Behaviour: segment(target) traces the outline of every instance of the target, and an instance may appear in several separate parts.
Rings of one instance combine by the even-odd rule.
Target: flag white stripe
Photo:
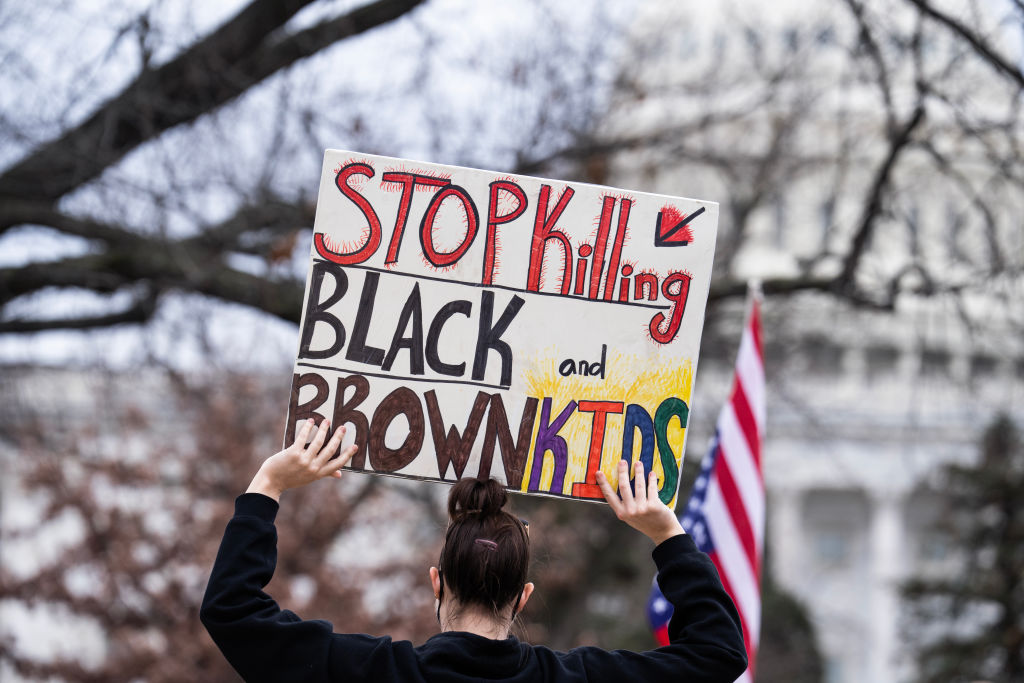
[[[737,357],[736,370],[736,378],[742,385],[746,396],[758,426],[759,435],[763,438],[766,417],[765,412],[765,380],[762,360],[759,356],[751,333],[746,327]]]
[[[752,679],[748,669],[743,672],[740,677],[736,679],[735,683],[752,683]]]
[[[765,506],[765,495],[757,466],[747,440],[737,419],[731,403],[727,403],[720,413],[718,426],[722,455],[728,462],[729,469],[736,484],[751,527],[754,533],[757,551],[760,556],[763,546],[763,537]]]
[[[750,639],[756,649],[759,639],[759,629],[761,609],[760,592],[755,575],[736,532],[717,480],[713,478],[708,488],[705,508],[708,530],[717,554],[719,570],[726,576],[738,609],[743,615],[750,632]]]

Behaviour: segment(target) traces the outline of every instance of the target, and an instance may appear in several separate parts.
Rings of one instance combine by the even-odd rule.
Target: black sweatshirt
[[[246,681],[407,681],[411,682],[464,681],[571,681],[723,683],[733,681],[746,669],[746,659],[738,615],[708,556],[698,551],[689,536],[674,536],[653,549],[661,590],[675,609],[669,628],[670,645],[642,653],[582,646],[563,653],[521,642],[513,637],[496,641],[466,632],[442,632],[418,647],[409,642],[358,634],[334,634],[331,623],[319,620],[304,621],[291,611],[283,610],[262,589],[271,579],[276,565],[276,501],[260,494],[243,494],[237,498],[234,518],[228,523],[202,605],[200,618],[225,656]]]

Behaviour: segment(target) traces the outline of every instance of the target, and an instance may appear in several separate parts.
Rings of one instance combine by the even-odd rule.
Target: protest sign
[[[349,426],[344,442],[359,445],[349,468],[420,479],[454,481],[463,476],[494,476],[514,491],[593,500],[602,498],[594,477],[600,467],[614,484],[619,459],[639,460],[658,473],[660,498],[673,505],[677,490],[717,231],[717,203],[330,150],[325,153],[285,441],[293,441],[297,422],[311,417]]]

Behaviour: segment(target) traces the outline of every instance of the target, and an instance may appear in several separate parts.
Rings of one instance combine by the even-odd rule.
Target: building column
[[[802,527],[800,508],[802,500],[802,492],[795,489],[782,489],[771,492],[769,508],[769,520],[770,526],[766,540],[772,544],[770,555],[772,565],[770,569],[776,582],[794,594],[799,594],[801,580],[804,575],[802,568],[802,549],[808,542]]]
[[[899,582],[903,576],[903,559],[906,552],[902,514],[902,500],[895,492],[880,492],[873,500],[870,536],[872,565],[871,570],[872,587],[871,606],[871,651],[869,655],[870,681],[889,681],[898,679],[896,656],[899,650]]]

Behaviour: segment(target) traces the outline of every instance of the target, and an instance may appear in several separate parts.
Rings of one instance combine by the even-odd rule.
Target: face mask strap
[[[443,589],[444,585],[443,578],[441,574],[440,570],[438,570],[438,577],[440,586],[437,598],[436,618],[439,626],[441,625],[440,614],[441,602],[443,598]]]

